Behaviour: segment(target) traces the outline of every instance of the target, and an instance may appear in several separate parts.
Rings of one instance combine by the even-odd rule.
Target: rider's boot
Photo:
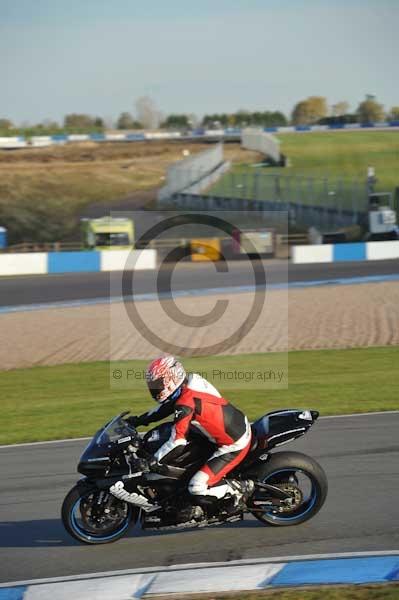
[[[228,483],[230,489],[224,498],[221,499],[223,509],[230,514],[238,513],[245,509],[248,500],[254,491],[255,487],[254,481],[249,479],[247,480],[229,480]]]

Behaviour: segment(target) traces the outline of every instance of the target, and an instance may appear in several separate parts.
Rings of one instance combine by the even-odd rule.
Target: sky
[[[19,125],[24,122],[35,123],[49,118],[61,120],[66,113],[79,112],[115,119],[122,111],[134,112],[135,99],[144,95],[151,96],[163,114],[232,112],[239,109],[258,110],[281,110],[288,115],[296,102],[311,95],[325,96],[330,104],[347,99],[353,111],[366,94],[373,94],[388,108],[399,103],[399,0],[81,0],[0,0],[0,116],[9,118]]]

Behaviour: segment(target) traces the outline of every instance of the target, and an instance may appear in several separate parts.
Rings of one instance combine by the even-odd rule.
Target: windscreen
[[[99,435],[96,441],[97,445],[105,445],[116,442],[121,439],[125,437],[132,436],[133,432],[132,428],[118,415],[111,421]]]
[[[129,235],[126,233],[102,233],[96,235],[96,246],[124,246],[130,244]]]

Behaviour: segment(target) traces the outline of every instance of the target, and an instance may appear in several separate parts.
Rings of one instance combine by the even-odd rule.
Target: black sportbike
[[[251,513],[264,524],[275,526],[297,525],[310,519],[318,512],[325,502],[328,486],[325,472],[314,459],[297,452],[272,452],[275,447],[298,438],[307,432],[319,416],[317,411],[291,409],[272,412],[262,417],[252,424],[252,439],[250,452],[241,464],[228,475],[228,480],[252,480],[255,484],[253,492],[235,512],[225,508],[225,501],[214,501],[202,505],[186,491],[188,482],[216,448],[192,427],[189,434],[188,442],[171,464],[158,466],[154,471],[154,453],[170,436],[172,423],[166,422],[152,429],[142,436],[124,420],[127,412],[118,415],[96,433],[79,460],[78,471],[84,475],[66,496],[62,508],[62,520],[67,531],[77,540],[90,544],[102,544],[112,542],[122,537],[131,524],[139,522],[143,529],[160,530],[210,526],[243,519],[245,513]]]

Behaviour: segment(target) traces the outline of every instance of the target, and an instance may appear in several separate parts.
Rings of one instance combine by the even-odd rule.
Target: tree
[[[294,125],[304,125],[316,123],[318,121],[322,118],[326,117],[328,111],[326,98],[318,96],[312,96],[307,99],[299,102],[295,106],[292,112],[292,121]]]
[[[291,118],[294,125],[303,125],[309,123],[308,106],[306,101],[299,101],[295,106],[292,112]]]
[[[104,122],[102,118],[100,117],[95,117],[94,121],[94,125],[95,127],[100,129],[104,129]]]
[[[40,124],[44,129],[53,131],[59,130],[60,127],[59,126],[58,122],[52,120],[48,118],[43,120],[42,124]]]
[[[391,120],[399,120],[399,106],[395,106],[391,108],[389,117],[390,117]]]
[[[91,116],[84,114],[71,113],[66,115],[64,119],[64,127],[72,129],[83,129],[93,127],[94,122]]]
[[[383,105],[378,103],[373,96],[368,95],[365,100],[360,103],[357,109],[357,114],[358,118],[361,123],[372,123],[382,121],[385,117]]]
[[[159,125],[161,118],[161,114],[157,108],[155,103],[149,96],[144,96],[137,99],[136,104],[136,110],[138,121],[142,124],[144,128],[151,129],[156,129]]]
[[[134,128],[134,124],[135,122],[133,116],[128,112],[122,112],[119,116],[117,122],[117,129],[130,129]]]
[[[266,127],[270,127],[285,126],[287,125],[287,118],[282,112],[278,111],[265,111],[263,114],[263,118],[262,125]]]
[[[190,125],[188,116],[184,114],[170,114],[161,125],[162,128],[173,129],[187,129]]]
[[[5,118],[0,118],[0,129],[4,130],[8,130],[13,128],[14,127],[12,122],[9,119]]]
[[[250,112],[244,109],[240,109],[235,113],[235,117],[236,125],[239,127],[243,127],[250,126],[252,123],[252,116]]]
[[[331,110],[331,114],[333,117],[337,117],[342,116],[348,113],[350,105],[347,101],[340,101],[334,104],[333,103]]]

